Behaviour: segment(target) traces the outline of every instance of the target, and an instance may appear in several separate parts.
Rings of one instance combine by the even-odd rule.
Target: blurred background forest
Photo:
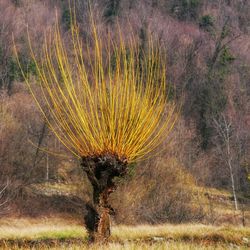
[[[167,79],[170,90],[170,97],[183,104],[179,121],[160,155],[150,160],[138,163],[112,196],[115,221],[123,223],[153,223],[172,222],[177,223],[191,221],[215,223],[227,222],[249,224],[250,220],[250,50],[250,1],[245,0],[92,0],[93,11],[100,31],[104,33],[119,20],[121,31],[124,35],[132,30],[140,43],[141,51],[145,49],[149,35],[156,37],[160,44],[166,48],[167,66]],[[15,41],[22,66],[35,86],[36,82],[36,69],[30,55],[27,32],[28,28],[32,45],[35,53],[40,54],[45,33],[56,22],[55,7],[66,45],[70,36],[70,13],[67,0],[0,0],[0,216],[17,215],[35,216],[57,213],[81,217],[85,202],[89,199],[90,188],[78,162],[67,151],[53,135],[40,114],[25,84],[13,51],[13,37]],[[76,0],[77,19],[80,24],[83,41],[90,35],[87,0]]]

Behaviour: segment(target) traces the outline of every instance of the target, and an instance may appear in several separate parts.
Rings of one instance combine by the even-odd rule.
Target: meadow
[[[114,225],[109,243],[103,244],[95,244],[89,245],[87,242],[87,234],[84,227],[72,219],[65,219],[59,218],[10,218],[1,220],[0,233],[0,249],[54,249],[137,249],[249,249],[250,245],[250,228],[238,226],[217,226],[198,224],[185,224],[173,225],[169,224],[155,225],[138,225],[134,226],[118,225]]]

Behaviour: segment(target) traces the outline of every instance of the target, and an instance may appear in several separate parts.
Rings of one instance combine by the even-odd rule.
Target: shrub
[[[70,10],[66,8],[64,8],[62,15],[62,23],[67,31],[68,30],[69,30],[71,25],[70,14]]]
[[[172,7],[172,12],[181,20],[196,20],[196,19],[198,15],[198,10],[201,3],[201,0],[177,0]]]
[[[206,30],[208,30],[212,27],[213,27],[214,24],[213,17],[209,15],[205,15],[201,17],[199,24],[200,27]]]
[[[104,13],[104,15],[105,19],[109,22],[112,22],[114,17],[118,15],[119,8],[120,2],[120,0],[109,0],[107,3]]]
[[[122,223],[134,224],[139,223],[146,223],[155,224],[167,222],[177,223],[201,220],[204,216],[204,212],[200,205],[201,200],[201,196],[197,190],[194,180],[190,174],[183,168],[175,158],[159,158],[152,162],[149,163],[145,166],[139,165],[136,169],[133,178],[131,178],[123,185],[121,185],[117,193],[112,197],[116,214],[116,221]]]

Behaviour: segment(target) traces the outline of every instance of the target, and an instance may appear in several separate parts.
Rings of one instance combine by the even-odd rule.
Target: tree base
[[[111,155],[101,155],[103,156],[89,157],[83,157],[81,165],[83,170],[86,174],[93,188],[93,202],[86,205],[87,213],[84,218],[87,230],[88,230],[90,242],[107,242],[111,234],[110,215],[113,210],[109,203],[109,196],[116,188],[115,178],[119,177],[123,177],[126,173],[127,169],[127,162],[119,160],[118,157]]]

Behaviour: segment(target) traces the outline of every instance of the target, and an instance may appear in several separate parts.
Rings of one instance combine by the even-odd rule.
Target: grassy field
[[[110,243],[104,246],[96,245],[87,245],[87,235],[85,229],[74,221],[69,219],[54,218],[28,219],[18,219],[10,218],[0,220],[0,249],[91,249],[167,249],[249,249],[250,245],[250,228],[223,226],[213,226],[198,224],[174,225],[167,224],[155,226],[146,225],[132,226],[114,226]]]

